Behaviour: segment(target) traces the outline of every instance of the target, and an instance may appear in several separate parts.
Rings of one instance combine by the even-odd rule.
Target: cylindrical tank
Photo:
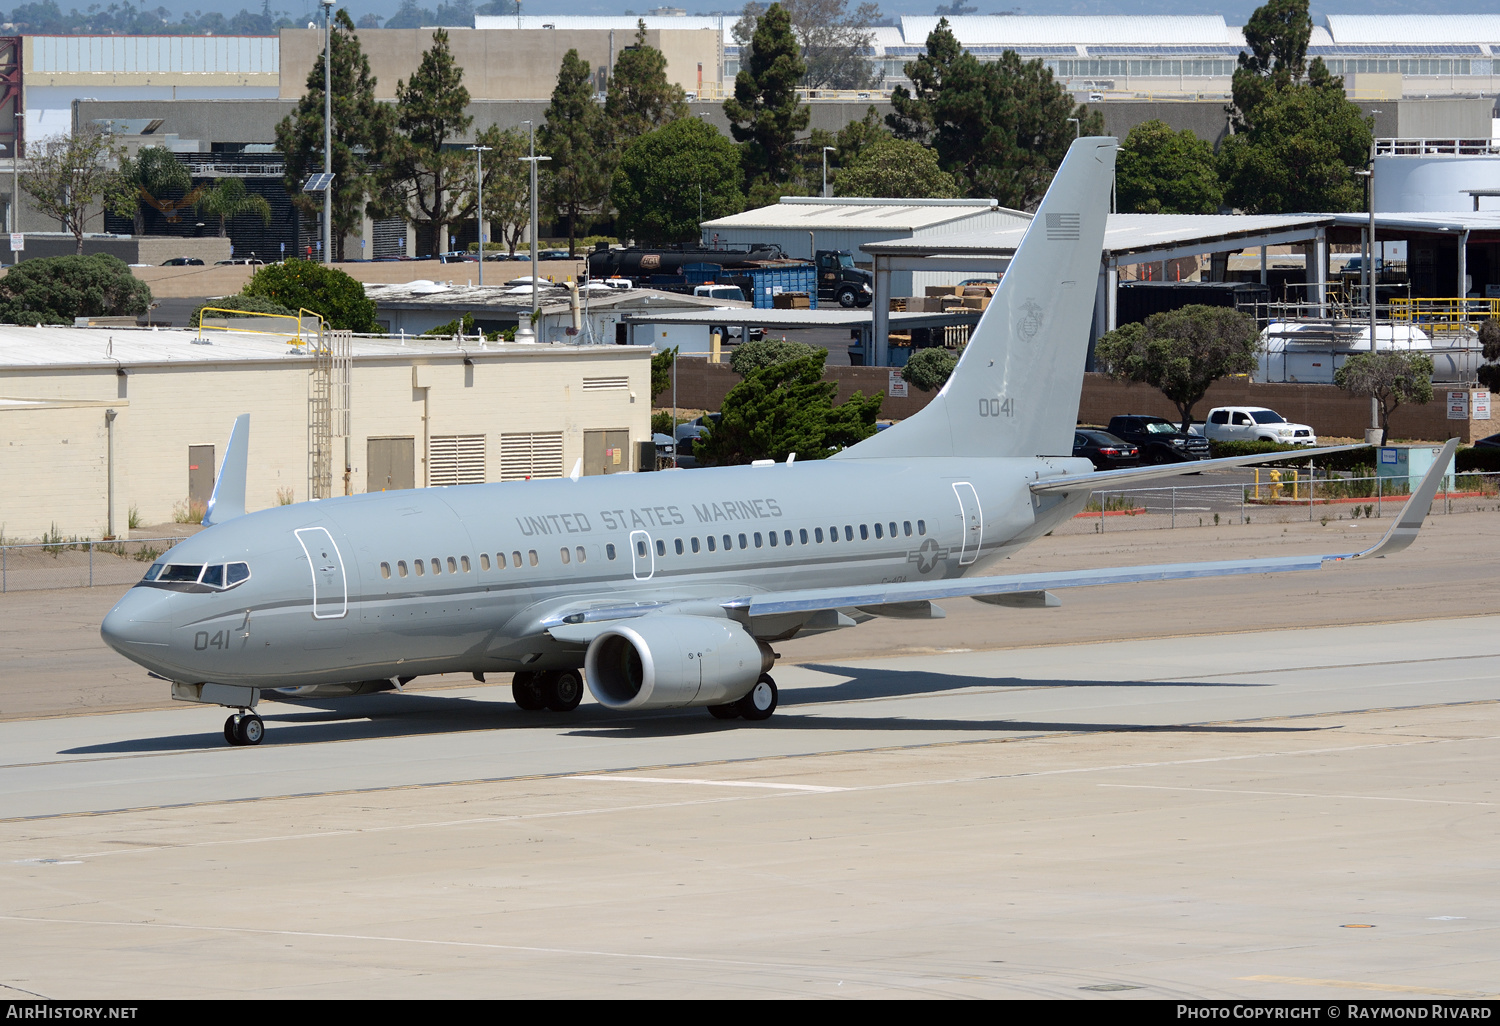
[[[691,264],[715,264],[727,270],[743,268],[760,262],[784,259],[782,252],[777,246],[759,246],[748,249],[727,250],[698,247],[675,249],[652,249],[633,247],[622,250],[597,249],[589,255],[589,275],[595,278],[615,276],[634,278],[665,274],[681,274],[685,266]]]
[[[1477,189],[1500,190],[1500,156],[1461,155],[1416,155],[1412,156],[1376,156],[1375,161],[1375,205],[1377,213],[1455,211],[1473,211],[1473,199],[1466,190]],[[1500,198],[1481,198],[1480,209],[1496,208]]]

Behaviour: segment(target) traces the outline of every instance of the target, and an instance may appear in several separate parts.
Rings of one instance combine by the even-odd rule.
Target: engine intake
[[[607,708],[624,711],[715,705],[733,702],[747,694],[763,672],[769,670],[775,658],[769,647],[750,636],[740,624],[729,620],[699,616],[652,615],[626,621],[603,632],[591,642],[585,657],[585,679],[596,700]]]

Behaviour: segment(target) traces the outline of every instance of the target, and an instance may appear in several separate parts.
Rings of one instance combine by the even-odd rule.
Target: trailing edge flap
[[[241,414],[235,420],[223,461],[202,521],[204,526],[211,526],[244,515],[246,511],[246,492],[249,414]]]
[[[1289,459],[1311,459],[1329,454],[1367,447],[1362,443],[1349,445],[1308,449],[1298,452],[1281,452],[1152,466],[1093,472],[1040,479],[1029,485],[1033,493],[1062,492],[1078,491],[1081,485],[1087,486],[1092,490],[1143,481],[1197,473],[1207,470],[1224,469]]]
[[[1413,542],[1425,519],[1458,441],[1450,439],[1385,536],[1373,546],[1359,552],[1136,566],[908,582],[844,588],[810,589],[767,593],[726,601],[724,608],[746,612],[751,617],[777,615],[853,607],[865,609],[969,596],[998,604],[998,596],[1029,596],[1019,601],[1030,605],[1035,593],[1073,587],[1321,569],[1329,564],[1382,556],[1401,551]]]

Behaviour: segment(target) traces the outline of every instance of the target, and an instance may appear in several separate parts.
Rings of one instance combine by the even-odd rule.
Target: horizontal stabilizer
[[[1307,449],[1300,452],[1280,452],[1160,465],[1145,466],[1044,478],[1029,485],[1032,491],[1039,494],[1049,492],[1077,492],[1082,485],[1096,490],[1147,481],[1203,472],[1294,459],[1299,461],[1315,459],[1327,455],[1366,447],[1363,443],[1347,445]]]

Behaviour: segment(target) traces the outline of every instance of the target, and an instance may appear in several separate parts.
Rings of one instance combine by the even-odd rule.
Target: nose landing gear
[[[224,738],[232,746],[251,746],[258,745],[264,737],[264,722],[255,712],[243,711],[227,718],[224,725]]]

